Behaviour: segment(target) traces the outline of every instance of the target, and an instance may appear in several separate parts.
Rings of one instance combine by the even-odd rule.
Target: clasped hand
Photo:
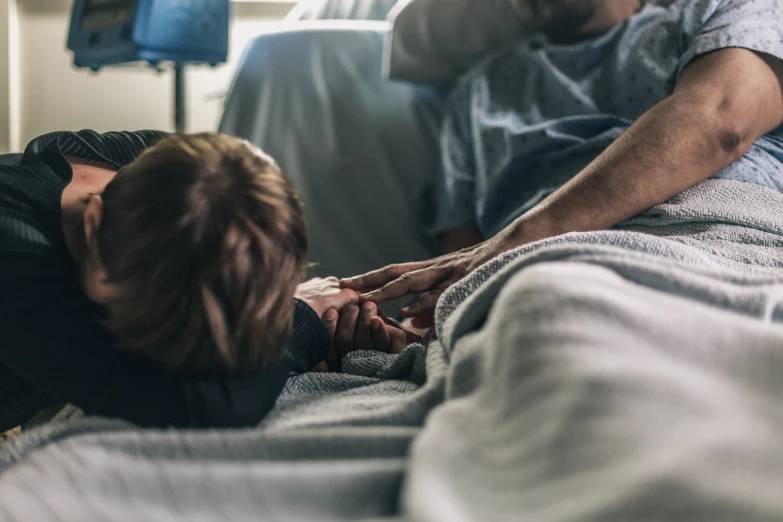
[[[494,237],[477,245],[426,261],[392,265],[363,275],[341,280],[331,277],[323,279],[317,278],[300,285],[296,296],[304,301],[316,311],[325,323],[333,339],[332,352],[327,362],[329,369],[337,369],[344,354],[354,350],[375,350],[397,354],[410,343],[420,341],[425,329],[432,327],[434,307],[445,290],[486,262],[520,244],[514,227],[508,227]],[[377,304],[412,293],[422,294],[413,304],[400,310],[402,316],[409,319],[404,325],[384,315]]]
[[[367,302],[360,305],[358,293],[351,289],[340,288],[338,279],[334,277],[327,278],[315,278],[299,285],[295,296],[310,306],[322,319],[332,338],[332,347],[329,357],[314,370],[319,371],[338,370],[342,359],[347,353],[357,350],[374,350],[389,353],[399,353],[409,344],[422,341],[420,335],[408,329],[393,319],[385,316],[375,303]]]

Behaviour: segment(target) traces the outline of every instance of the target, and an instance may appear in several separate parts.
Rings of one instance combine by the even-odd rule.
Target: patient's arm
[[[567,183],[495,236],[474,247],[426,261],[395,265],[340,282],[345,287],[363,292],[376,289],[361,298],[379,303],[411,293],[425,292],[417,302],[401,311],[404,316],[412,317],[434,308],[439,297],[449,286],[487,261],[517,246],[569,232],[599,230],[611,227],[659,203],[712,176],[745,154],[757,139],[783,124],[783,63],[776,58],[739,48],[729,48],[700,57],[685,68],[672,95],[649,110],[595,160]]]
[[[756,140],[783,123],[783,64],[778,59],[739,48],[729,48],[700,57],[685,68],[672,95],[649,110],[594,161],[567,183],[514,223],[516,239],[520,244],[569,232],[606,229],[668,199],[715,174],[745,154]]]

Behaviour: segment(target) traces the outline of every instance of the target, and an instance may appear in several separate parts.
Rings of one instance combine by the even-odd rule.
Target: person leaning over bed
[[[446,289],[484,263],[516,247],[566,233],[608,229],[710,177],[753,183],[783,192],[783,2],[775,0],[510,0],[532,37],[478,64],[457,83],[450,97],[441,136],[441,167],[429,232],[442,238],[446,255],[431,260],[394,265],[341,281],[341,286],[363,292],[362,300],[380,303],[410,293],[423,293],[417,301],[400,312],[420,327],[431,325],[433,308]]]
[[[49,133],[32,141],[22,154],[0,155],[0,433],[30,420],[41,408],[71,402],[88,413],[119,417],[144,426],[243,426],[257,424],[274,403],[290,370],[308,371],[326,358],[332,346],[331,332],[320,318],[327,309],[341,310],[359,297],[353,291],[339,289],[336,278],[316,279],[297,285],[303,273],[307,242],[303,209],[294,189],[271,158],[244,140],[217,134],[167,136],[155,131],[105,133],[85,131]],[[366,327],[376,314],[374,309],[359,322]],[[384,334],[399,337],[400,331],[384,325]]]

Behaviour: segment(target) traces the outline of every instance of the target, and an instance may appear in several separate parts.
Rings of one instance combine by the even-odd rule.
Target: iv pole
[[[186,119],[185,100],[186,87],[185,82],[185,67],[183,63],[174,63],[174,124],[175,132],[180,134],[185,132]]]

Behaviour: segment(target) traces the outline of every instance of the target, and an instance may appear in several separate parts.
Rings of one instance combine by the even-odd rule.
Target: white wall
[[[4,61],[8,54],[0,42],[0,152],[22,147],[32,138],[52,130],[74,130],[89,128],[99,131],[146,129],[173,130],[172,98],[173,80],[171,72],[157,73],[147,68],[106,68],[97,73],[74,68],[71,54],[65,47],[72,0],[0,0],[0,33],[3,33],[4,10],[15,1],[18,14],[18,134],[16,147],[7,137],[10,128],[1,121],[13,114],[13,110],[4,109],[3,102],[16,103],[8,93],[14,71]],[[284,2],[245,1],[233,3],[229,63],[213,68],[197,66],[190,68],[187,74],[187,131],[216,130],[222,109],[222,99],[245,44],[254,36],[282,18],[293,4]]]
[[[17,147],[19,130],[18,65],[18,41],[16,5],[14,0],[0,0],[0,152],[6,152]]]

